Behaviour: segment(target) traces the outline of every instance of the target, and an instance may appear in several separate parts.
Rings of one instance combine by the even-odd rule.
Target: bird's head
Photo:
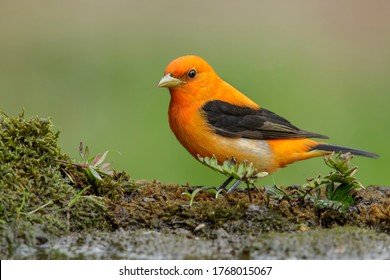
[[[200,92],[204,87],[210,87],[210,84],[213,79],[218,78],[211,66],[203,59],[200,57],[191,55],[180,57],[174,60],[169,64],[165,70],[163,77],[158,84],[158,87],[168,87],[172,95],[172,93],[188,94],[192,95]]]

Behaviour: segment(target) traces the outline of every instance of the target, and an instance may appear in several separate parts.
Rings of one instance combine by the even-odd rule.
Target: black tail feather
[[[338,152],[344,153],[348,153],[348,152],[354,155],[362,156],[372,158],[377,158],[380,156],[377,154],[366,151],[356,149],[340,146],[328,144],[320,144],[310,149],[313,150],[317,150],[333,152],[339,153]]]

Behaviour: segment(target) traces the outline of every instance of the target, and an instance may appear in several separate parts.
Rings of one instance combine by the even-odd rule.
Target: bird
[[[228,158],[234,158],[237,163],[245,161],[252,163],[257,171],[271,173],[291,163],[332,153],[345,153],[372,158],[378,158],[378,154],[362,150],[320,142],[311,138],[328,139],[325,135],[302,130],[283,117],[260,106],[240,91],[222,79],[204,59],[195,55],[187,55],[175,59],[168,64],[160,81],[157,86],[169,89],[170,99],[168,114],[170,127],[177,139],[195,159],[199,160],[198,156],[205,157],[215,156],[220,164]],[[229,177],[220,187],[224,188],[232,181],[234,177]],[[230,188],[229,192],[240,185],[241,180],[237,180],[235,184]]]

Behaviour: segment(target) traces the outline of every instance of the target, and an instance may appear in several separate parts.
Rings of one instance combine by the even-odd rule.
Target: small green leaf
[[[213,156],[210,161],[210,165],[211,165],[215,167],[219,166],[218,165],[218,162],[215,156],[213,154]]]
[[[354,176],[357,171],[357,167],[356,166],[352,168],[350,168],[347,172],[346,170],[345,175],[350,176]]]
[[[246,174],[244,175],[248,178],[252,177],[253,173],[255,172],[255,168],[252,162],[250,162],[246,169]]]
[[[222,167],[222,169],[225,170],[230,170],[231,166],[231,163],[229,159],[227,159],[223,162]]]
[[[215,193],[215,198],[218,199],[219,197],[220,195],[221,197],[221,192],[225,189],[221,188]]]
[[[102,181],[102,179],[98,172],[91,166],[88,166],[88,171],[90,172],[94,179],[99,180],[97,181]]]
[[[191,195],[190,200],[190,208],[193,204],[194,199],[198,192],[202,190],[202,188],[198,188],[194,190]]]
[[[182,192],[181,195],[186,196],[189,198],[191,197],[191,193],[187,192]]]
[[[330,167],[334,169],[336,165],[336,163],[333,157],[334,153],[332,153],[332,154],[324,156],[324,160],[326,164]]]
[[[254,176],[257,178],[263,178],[269,175],[269,173],[264,171],[265,172],[260,172],[255,174]]]
[[[88,146],[86,146],[84,152],[84,157],[83,158],[86,165],[88,162],[89,154],[89,150]]]
[[[237,175],[240,179],[243,178],[244,178],[246,171],[247,164],[246,161],[244,161],[240,163],[238,167],[238,169],[236,173]]]
[[[84,149],[83,146],[83,142],[80,142],[79,147],[79,153],[81,158],[84,159],[85,157]]]

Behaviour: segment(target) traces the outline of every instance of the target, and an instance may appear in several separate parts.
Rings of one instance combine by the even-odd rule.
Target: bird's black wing
[[[246,138],[264,140],[280,139],[303,138],[328,138],[327,136],[302,130],[298,128],[285,119],[270,111],[265,109],[255,109],[248,107],[242,107],[218,100],[214,100],[206,103],[202,108],[202,110],[210,126],[214,129],[217,134],[227,137],[236,138]]]

